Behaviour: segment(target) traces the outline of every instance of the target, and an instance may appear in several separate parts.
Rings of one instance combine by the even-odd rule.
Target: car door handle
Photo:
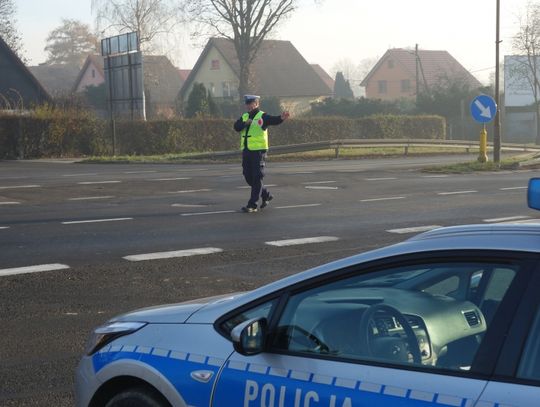
[[[191,372],[191,377],[195,380],[199,382],[206,383],[208,383],[213,376],[215,372],[204,370],[199,370]]]

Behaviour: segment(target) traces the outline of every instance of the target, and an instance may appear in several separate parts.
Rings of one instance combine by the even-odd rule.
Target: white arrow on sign
[[[487,107],[483,105],[480,101],[481,100],[476,100],[475,103],[475,105],[479,108],[481,113],[479,114],[483,117],[490,118],[492,118],[492,115],[490,107],[488,105]]]

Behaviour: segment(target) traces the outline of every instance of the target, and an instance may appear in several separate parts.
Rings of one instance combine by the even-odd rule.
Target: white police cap
[[[248,94],[244,95],[244,100],[245,104],[247,104],[259,99],[260,99],[260,96],[256,95],[253,95]]]

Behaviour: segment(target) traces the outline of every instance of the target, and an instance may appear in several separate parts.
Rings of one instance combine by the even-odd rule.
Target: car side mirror
[[[528,186],[528,206],[533,209],[540,210],[540,178],[530,178]]]
[[[231,338],[233,342],[234,349],[239,353],[246,356],[255,355],[264,351],[267,332],[267,322],[266,318],[261,318],[257,319],[253,319],[243,322],[231,330]]]

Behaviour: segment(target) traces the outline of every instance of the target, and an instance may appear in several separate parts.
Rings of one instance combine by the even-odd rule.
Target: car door
[[[540,405],[540,294],[540,273],[536,272],[532,279],[514,318],[511,328],[494,374],[494,378],[489,383],[475,407],[488,407],[492,406],[535,407]],[[540,271],[538,264],[535,270]]]
[[[425,275],[440,283],[436,275],[476,275],[487,270],[504,271],[493,274],[492,279],[503,276],[500,280],[493,280],[501,297],[495,315],[501,310],[513,310],[530,275],[526,262],[518,256],[460,251],[406,256],[344,270],[337,270],[319,279],[294,286],[283,295],[271,319],[265,352],[252,356],[246,356],[235,352],[226,363],[216,383],[212,404],[217,407],[234,405],[276,407],[292,406],[296,407],[325,406],[333,407],[358,406],[426,406],[430,405],[473,406],[487,384],[486,380],[494,366],[493,354],[502,344],[503,339],[492,332],[479,306],[471,301],[429,292],[428,287],[419,288],[406,283]],[[511,313],[502,313],[494,325],[499,331],[511,323]]]

